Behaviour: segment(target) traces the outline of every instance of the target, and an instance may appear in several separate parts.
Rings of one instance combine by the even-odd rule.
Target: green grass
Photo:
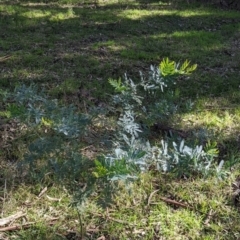
[[[239,76],[240,68],[239,60],[240,56],[240,16],[238,11],[227,11],[215,7],[196,4],[184,4],[180,1],[161,2],[157,1],[86,1],[73,0],[45,1],[8,1],[2,0],[0,5],[0,88],[12,91],[17,85],[34,83],[47,90],[51,98],[57,98],[64,103],[72,103],[85,110],[85,104],[103,103],[108,105],[109,94],[113,93],[107,78],[119,78],[126,72],[134,79],[138,79],[139,71],[147,72],[150,64],[158,65],[164,57],[183,62],[186,58],[198,64],[198,69],[188,79],[178,79],[178,88],[183,99],[193,98],[195,106],[191,113],[176,116],[177,121],[172,123],[174,127],[191,132],[201,128],[207,129],[212,133],[211,140],[217,141],[221,157],[225,160],[230,169],[232,162],[239,162],[240,102]],[[131,194],[123,187],[111,206],[106,209],[96,206],[97,196],[93,195],[82,210],[83,227],[85,239],[97,239],[102,236],[110,239],[238,239],[240,230],[238,208],[233,203],[231,195],[231,183],[239,173],[239,165],[235,165],[229,178],[222,182],[214,178],[208,179],[176,179],[170,175],[150,174],[145,175],[133,185]],[[56,184],[50,177],[46,176],[37,183],[31,183],[24,173],[18,173],[15,167],[26,151],[26,147],[32,136],[30,132],[20,133],[24,128],[8,122],[6,107],[0,102],[0,113],[1,135],[7,137],[0,140],[0,185],[1,217],[6,217],[20,210],[27,213],[25,218],[18,219],[12,224],[33,222],[30,228],[10,232],[6,231],[0,238],[8,239],[70,239],[70,235],[76,235],[74,239],[80,239],[81,230],[78,216],[75,209],[70,207],[71,195],[64,187]],[[188,208],[166,203],[161,196],[187,204]],[[42,197],[38,198],[39,194],[46,185],[49,189]],[[88,95],[78,97],[80,86]],[[5,60],[1,61],[3,56],[10,56]]]

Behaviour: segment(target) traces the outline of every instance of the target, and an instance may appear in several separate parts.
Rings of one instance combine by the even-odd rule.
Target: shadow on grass
[[[58,5],[24,5],[18,4],[12,5],[8,3],[2,7],[1,16],[1,24],[4,30],[1,34],[1,55],[10,54],[14,57],[3,64],[4,70],[1,77],[5,83],[13,79],[17,81],[33,80],[38,73],[43,83],[53,82],[57,78],[56,84],[71,76],[77,81],[88,81],[90,76],[94,79],[91,84],[95,84],[100,77],[103,81],[111,77],[121,77],[125,71],[135,75],[140,70],[146,69],[151,64],[158,64],[163,57],[170,57],[177,60],[189,59],[203,68],[209,66],[215,68],[210,64],[223,64],[231,60],[231,56],[225,56],[217,61],[220,52],[224,51],[229,40],[238,29],[239,18],[232,18],[230,14],[223,18],[224,12],[214,14],[206,9],[195,14],[189,14],[183,10],[169,9],[163,5],[161,10],[154,5],[150,12],[148,6],[141,6],[139,9],[132,5],[113,4],[94,8],[87,6],[62,7]]]

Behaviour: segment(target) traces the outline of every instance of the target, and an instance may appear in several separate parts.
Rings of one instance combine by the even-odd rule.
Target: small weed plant
[[[153,144],[150,140],[152,126],[159,123],[163,124],[169,122],[175,113],[191,110],[194,104],[190,101],[180,101],[179,92],[176,82],[177,77],[190,75],[196,69],[197,65],[190,65],[190,61],[185,61],[182,65],[165,58],[158,67],[151,66],[148,74],[140,73],[140,81],[134,81],[126,75],[120,80],[109,79],[109,83],[114,87],[113,105],[110,109],[117,115],[115,136],[111,149],[107,149],[105,155],[97,157],[92,161],[83,156],[79,150],[79,145],[83,137],[88,135],[93,119],[97,117],[99,112],[97,108],[89,114],[80,114],[73,105],[63,106],[56,100],[49,99],[47,95],[33,86],[28,87],[24,85],[16,88],[12,94],[4,95],[4,99],[11,98],[6,107],[6,116],[16,117],[22,121],[32,133],[33,136],[27,147],[23,161],[25,170],[27,164],[30,174],[38,181],[49,175],[68,186],[75,197],[75,204],[79,204],[95,191],[101,189],[98,199],[102,196],[104,201],[110,196],[112,191],[117,189],[118,180],[132,181],[139,177],[139,173],[148,171],[153,168],[158,171],[172,172],[179,176],[190,176],[197,175],[206,177],[213,174],[221,178],[227,174],[223,167],[223,160],[218,166],[214,161],[218,153],[216,145],[209,143],[205,146],[194,146],[186,144],[183,139],[173,139],[162,136],[159,144]],[[79,187],[79,183],[84,183],[84,188]]]

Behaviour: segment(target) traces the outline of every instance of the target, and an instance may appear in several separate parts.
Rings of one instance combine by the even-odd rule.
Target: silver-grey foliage
[[[122,110],[118,122],[118,127],[117,131],[118,137],[115,143],[116,148],[113,152],[112,159],[125,159],[126,163],[134,163],[142,171],[147,171],[154,167],[156,170],[166,172],[174,172],[178,175],[196,175],[207,176],[210,174],[216,174],[222,177],[225,173],[222,167],[223,161],[217,167],[215,160],[217,156],[217,152],[215,146],[210,146],[210,151],[204,151],[203,145],[195,146],[187,146],[184,140],[176,141],[169,139],[162,139],[160,144],[152,146],[145,137],[144,133],[153,123],[164,122],[180,110],[179,109],[191,110],[194,104],[190,99],[184,102],[176,101],[177,97],[174,90],[175,82],[173,77],[162,74],[160,68],[151,66],[147,77],[140,71],[140,80],[137,84],[125,74],[123,80],[119,79],[118,81],[111,79],[109,80],[110,84],[114,87],[117,93],[113,97],[114,103]],[[181,74],[185,73],[181,70]]]

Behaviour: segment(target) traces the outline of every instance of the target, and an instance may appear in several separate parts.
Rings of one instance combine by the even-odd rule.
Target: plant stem
[[[78,210],[77,211],[79,222],[81,235],[81,239],[83,240],[84,239],[83,236],[83,225],[81,216]]]

